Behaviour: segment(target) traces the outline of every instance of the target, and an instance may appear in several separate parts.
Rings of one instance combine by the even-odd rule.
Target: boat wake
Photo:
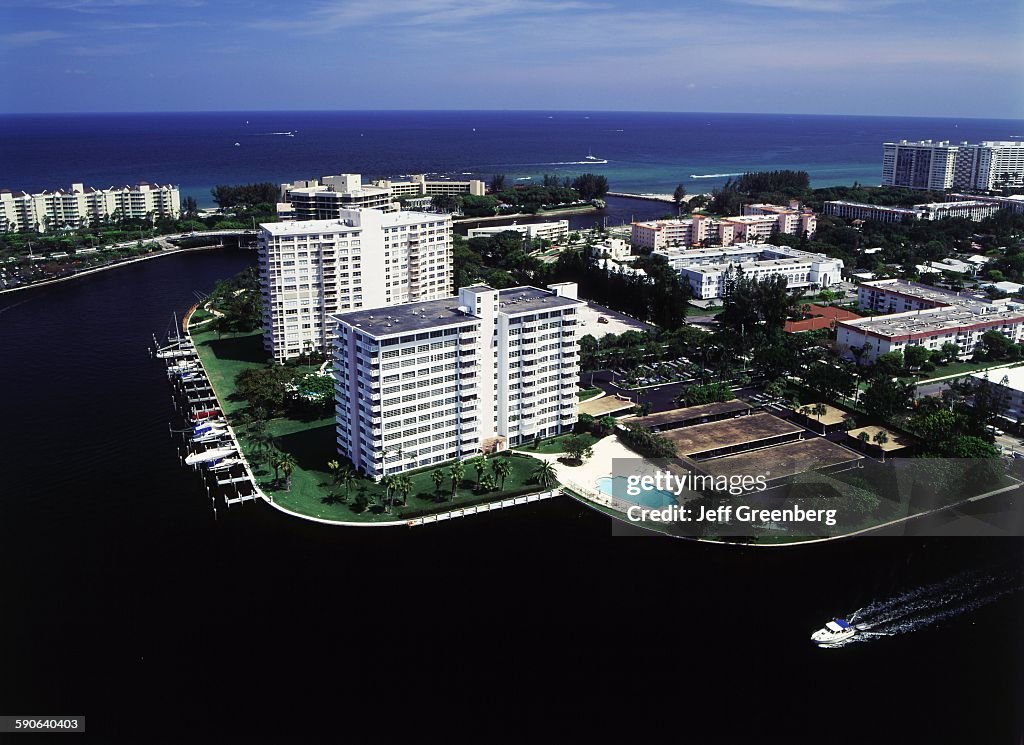
[[[691,174],[690,178],[696,179],[719,178],[737,176],[743,175],[743,173],[716,173],[712,174]]]
[[[943,581],[917,587],[890,598],[873,602],[845,617],[859,631],[854,637],[827,646],[833,648],[874,641],[882,638],[912,633],[945,620],[970,613],[1003,597],[1024,589],[1019,576],[1009,574],[985,574],[981,572],[965,572]]]

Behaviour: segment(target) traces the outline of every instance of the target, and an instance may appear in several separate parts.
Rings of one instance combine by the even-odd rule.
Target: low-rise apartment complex
[[[424,175],[412,175],[409,181],[378,180],[364,186],[361,174],[340,174],[309,180],[300,180],[280,186],[280,201],[277,206],[278,217],[282,220],[336,219],[342,210],[361,208],[369,208],[387,211],[398,211],[398,197],[429,197],[435,195],[455,195],[460,194],[483,195],[487,188],[480,180],[460,181],[439,180],[429,182]]]
[[[996,330],[1018,343],[1024,338],[1024,304],[1007,299],[990,300],[983,296],[951,292],[897,279],[889,279],[863,283],[858,287],[858,302],[862,309],[887,314],[857,320],[841,321],[837,324],[837,343],[841,350],[870,345],[862,356],[864,361],[874,361],[879,355],[894,351],[904,351],[907,346],[919,345],[935,351],[947,343],[957,344],[960,358],[970,357],[984,332]]]
[[[525,224],[515,224],[503,226],[490,226],[473,228],[468,231],[468,238],[493,236],[504,232],[511,231],[518,232],[530,240],[540,239],[555,242],[564,241],[569,233],[569,220],[559,220],[539,223]]]
[[[0,189],[0,232],[15,231],[45,231],[68,227],[75,228],[123,218],[151,220],[158,218],[177,218],[180,214],[180,194],[176,186],[141,182],[135,185],[98,189],[78,183],[72,184],[70,189],[30,193]]]
[[[386,213],[373,209],[340,210],[338,219],[328,220],[281,222],[261,225],[258,241],[259,261],[264,319],[264,347],[277,362],[310,350],[328,351],[332,329],[329,318],[333,313],[448,297],[452,291],[452,223],[449,215],[413,212]]]
[[[723,297],[727,292],[729,279],[741,271],[748,278],[763,279],[777,274],[786,277],[788,287],[808,287],[814,284],[825,289],[841,281],[843,261],[820,254],[801,251],[790,247],[754,244],[741,244],[722,248],[660,250],[653,253],[662,257],[689,282],[695,298],[703,300]]]
[[[576,284],[566,283],[543,290],[527,286],[498,290],[483,285],[460,289],[458,297],[336,314],[335,374],[338,452],[364,473],[376,477],[501,449],[535,438],[571,431],[577,419],[578,340]]]
[[[696,214],[688,218],[636,222],[632,224],[631,241],[634,245],[654,250],[701,245],[727,246],[744,242],[763,241],[775,233],[813,236],[816,231],[816,217],[810,209],[764,204],[747,205],[742,216],[717,218]]]

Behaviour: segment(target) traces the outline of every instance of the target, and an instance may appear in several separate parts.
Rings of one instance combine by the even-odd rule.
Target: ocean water
[[[589,170],[605,174],[616,192],[670,192],[680,182],[693,194],[721,186],[728,174],[784,168],[808,170],[815,186],[853,183],[877,184],[880,178],[882,142],[895,139],[1005,140],[1024,136],[1024,122],[1012,120],[692,113],[431,111],[427,112],[247,112],[0,116],[0,188],[27,190],[55,189],[77,181],[99,187],[140,181],[176,184],[206,207],[212,204],[208,189],[218,183],[282,182],[340,172],[356,172],[368,177],[399,177],[422,172],[453,178],[489,177],[504,172],[512,183],[535,183],[547,172],[569,177]],[[607,164],[586,163],[587,154],[608,160]]]

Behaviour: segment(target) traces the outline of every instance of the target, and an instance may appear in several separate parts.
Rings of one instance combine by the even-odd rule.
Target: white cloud
[[[316,6],[304,18],[264,19],[251,22],[250,27],[258,28],[325,33],[347,28],[372,25],[376,27],[386,26],[413,27],[433,26],[438,29],[447,29],[485,19],[530,16],[544,16],[575,11],[591,11],[609,6],[575,0],[556,0],[550,3],[539,0],[395,0],[385,3],[375,3],[358,0],[329,0]]]
[[[49,41],[67,37],[64,33],[52,30],[36,30],[34,31],[23,31],[4,34],[0,34],[0,46],[11,47],[25,47],[32,46]]]

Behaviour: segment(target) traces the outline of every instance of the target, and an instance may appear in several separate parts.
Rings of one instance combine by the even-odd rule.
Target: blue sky
[[[0,112],[345,109],[568,109],[873,114],[1024,118],[1024,2],[1004,0],[971,3],[943,0],[721,0],[706,2],[643,0],[277,0],[3,0],[0,9],[0,62],[6,74]]]

